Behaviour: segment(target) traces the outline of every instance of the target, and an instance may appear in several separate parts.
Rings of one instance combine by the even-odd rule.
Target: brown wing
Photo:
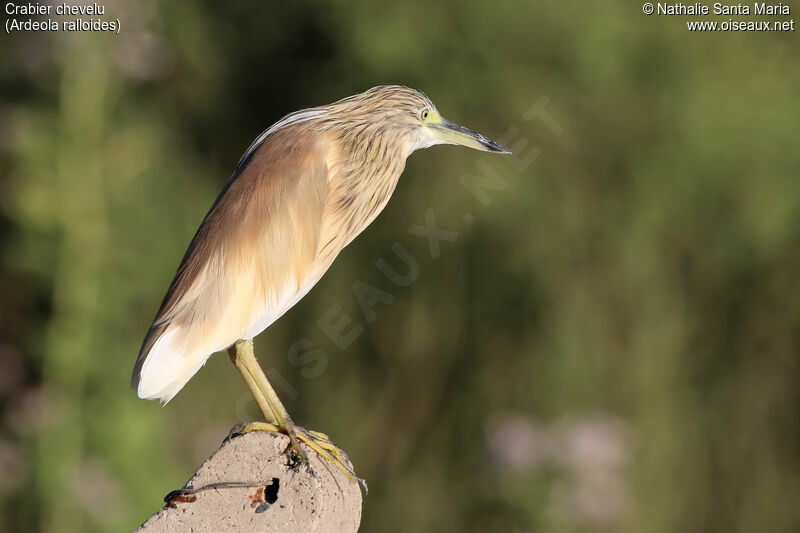
[[[141,348],[133,371],[132,386],[139,386],[139,397],[157,398],[168,401],[202,365],[210,354],[225,348],[240,338],[259,321],[285,312],[286,303],[298,292],[313,270],[328,189],[328,166],[329,140],[299,124],[287,127],[271,134],[249,159],[242,161],[206,216],[188,248]]]

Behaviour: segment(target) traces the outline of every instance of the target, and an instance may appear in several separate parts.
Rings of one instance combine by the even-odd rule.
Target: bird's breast
[[[330,196],[326,208],[324,220],[323,242],[331,241],[332,247],[337,253],[368,227],[386,206],[394,191],[405,165],[405,157],[391,157],[378,166],[367,163],[349,165],[334,175],[329,192]]]

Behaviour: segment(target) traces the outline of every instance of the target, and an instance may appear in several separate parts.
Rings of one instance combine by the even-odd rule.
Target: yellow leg
[[[238,343],[228,349],[230,359],[237,369],[253,395],[267,422],[272,425],[276,424],[276,418],[266,398],[256,383],[246,366],[244,365],[243,360],[238,354],[239,347]],[[251,353],[252,351],[252,343],[251,345]]]
[[[295,425],[255,358],[252,340],[237,341],[229,350],[229,356],[251,391],[267,422],[250,422],[239,433],[259,430],[276,431],[286,434],[290,440],[290,447],[304,464],[308,465],[307,456],[297,442],[302,441],[322,457],[332,463],[350,478],[354,482],[358,479],[355,475],[345,453],[334,444],[326,434],[319,432],[311,431]]]

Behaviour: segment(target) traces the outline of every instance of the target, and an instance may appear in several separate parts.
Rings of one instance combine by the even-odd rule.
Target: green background
[[[181,486],[238,421],[259,415],[226,355],[216,355],[166,408],[138,399],[127,385],[139,345],[193,232],[253,137],[287,112],[329,102],[383,83],[402,83],[426,91],[444,116],[506,143],[517,153],[505,158],[448,146],[414,154],[386,211],[345,251],[313,292],[256,340],[256,351],[268,372],[282,376],[298,395],[277,387],[298,424],[328,432],[348,453],[369,486],[361,531],[780,532],[800,529],[800,300],[795,292],[800,263],[798,40],[796,33],[689,33],[682,17],[645,16],[639,3],[518,2],[242,2],[146,1],[106,4],[106,19],[121,19],[122,33],[3,34],[0,52],[0,531],[131,531],[160,506],[164,493]],[[380,257],[402,269],[391,247],[396,241],[418,261],[419,275],[409,287],[396,287],[375,265]],[[333,306],[364,331],[343,350],[316,323]],[[458,232],[433,259],[427,240],[408,230],[423,223],[430,208],[438,227]],[[325,354],[325,368],[294,366],[287,353],[297,339],[308,339]],[[395,299],[366,317],[352,290],[357,281],[379,288]],[[494,186],[477,197],[464,184],[471,176],[494,176]],[[537,102],[550,116],[531,113]]]

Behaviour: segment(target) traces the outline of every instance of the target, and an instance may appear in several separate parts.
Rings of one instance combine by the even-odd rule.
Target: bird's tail
[[[172,324],[153,327],[144,342],[135,366],[131,385],[137,388],[138,396],[143,399],[158,400],[165,404],[173,398],[205,363],[214,350],[209,351],[201,346],[187,346],[187,332],[183,327]]]

